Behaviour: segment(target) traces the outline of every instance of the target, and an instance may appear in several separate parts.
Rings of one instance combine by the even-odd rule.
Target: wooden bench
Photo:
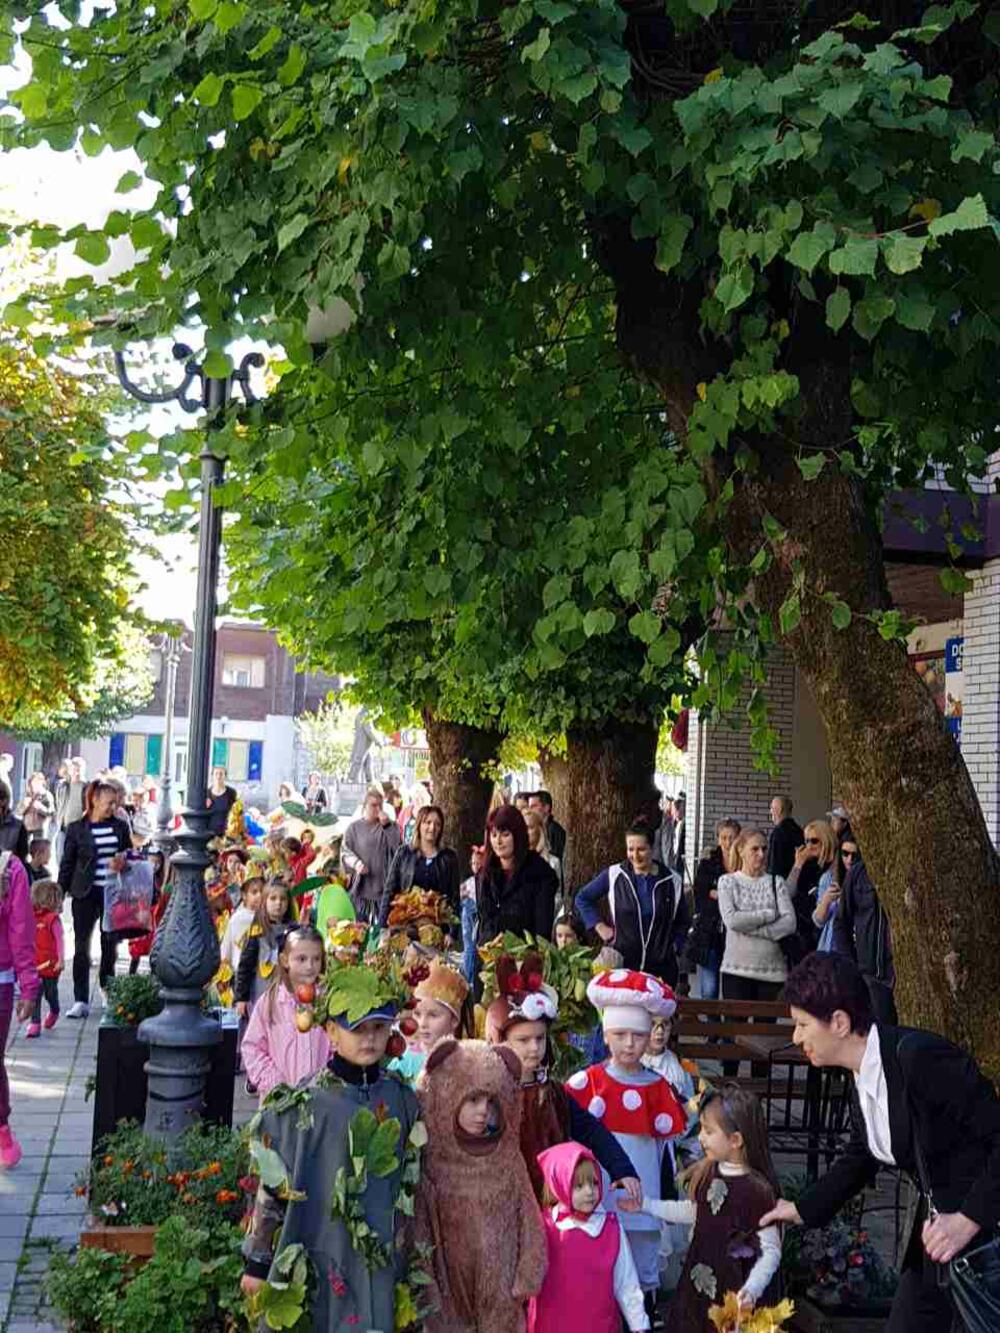
[[[679,1057],[704,1065],[708,1062],[737,1066],[731,1080],[757,1095],[763,1103],[772,1152],[805,1157],[807,1179],[817,1178],[821,1155],[829,1162],[849,1130],[847,1079],[840,1070],[815,1069],[792,1041],[793,1025],[788,1007],[780,1002],[713,1000],[681,997],[674,1023]],[[709,1083],[730,1077],[721,1071],[708,1076]]]

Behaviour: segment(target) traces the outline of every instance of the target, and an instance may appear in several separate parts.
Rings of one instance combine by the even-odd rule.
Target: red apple
[[[416,1034],[418,1027],[416,1020],[411,1017],[403,1017],[398,1024],[400,1031],[404,1037],[410,1038]]]
[[[303,983],[296,987],[295,995],[300,1004],[306,1005],[310,1005],[314,1003],[316,994],[315,987],[312,983]]]

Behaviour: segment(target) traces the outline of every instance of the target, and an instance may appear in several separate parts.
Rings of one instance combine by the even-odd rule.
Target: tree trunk
[[[867,866],[892,923],[898,1007],[904,1021],[936,1030],[969,1047],[994,1078],[1000,1077],[1000,917],[996,910],[1000,865],[964,763],[929,692],[909,664],[903,644],[885,641],[864,614],[889,606],[880,533],[860,483],[830,464],[813,484],[805,482],[794,460],[799,451],[839,451],[853,439],[855,420],[850,397],[850,340],[826,329],[822,308],[796,301],[790,289],[787,312],[792,331],[783,365],[799,377],[804,415],[786,427],[795,438],[743,439],[756,453],[756,467],[741,473],[718,451],[702,463],[706,486],[716,497],[728,475],[735,481],[735,496],[724,520],[724,535],[743,564],[763,543],[762,520],[769,513],[787,534],[773,545],[775,561],[753,590],[754,603],[778,625],[778,611],[794,587],[794,563],[803,575],[801,622],[782,640],[813,690],[826,729],[835,788],[851,810]],[[597,238],[601,262],[617,284],[619,347],[636,371],[660,389],[671,428],[683,439],[698,384],[727,369],[727,345],[703,338],[699,316],[702,282],[676,283],[655,270],[651,246],[631,240],[627,217],[602,224]],[[846,630],[835,629],[824,592],[846,601],[854,615]]]
[[[539,762],[542,772],[543,786],[553,798],[553,815],[559,822],[564,824],[568,818],[571,785],[568,764],[565,756],[555,754],[544,748],[539,748]]]
[[[63,760],[68,757],[70,750],[70,743],[62,740],[44,742],[42,748],[42,771],[48,776],[56,771]]]
[[[568,835],[564,870],[566,887],[574,892],[604,867],[624,857],[625,829],[639,815],[654,823],[658,800],[653,778],[659,727],[653,722],[627,722],[612,719],[595,726],[576,726],[567,731],[568,808],[565,815]]]
[[[463,879],[468,872],[471,846],[482,842],[494,780],[483,771],[495,762],[503,738],[500,732],[442,720],[426,709],[423,715],[430,751],[430,764],[436,802],[441,805],[445,816],[445,842],[457,852]]]
[[[760,542],[760,518],[768,511],[788,532],[778,559],[756,588],[756,604],[774,618],[793,585],[788,561],[794,552],[806,571],[801,624],[783,640],[813,690],[826,730],[835,788],[850,809],[868,869],[891,920],[897,978],[897,1004],[903,1021],[939,1031],[970,1048],[994,1077],[1000,1076],[1000,919],[995,909],[1000,869],[968,771],[930,693],[911,666],[902,643],[885,641],[863,613],[888,606],[880,536],[863,505],[857,482],[829,469],[822,475],[822,522],[816,522],[817,484],[806,484],[793,460],[772,460],[756,479],[742,485],[731,513],[730,539],[743,556]],[[846,630],[835,629],[829,607],[815,593],[830,590],[849,604],[854,616]]]

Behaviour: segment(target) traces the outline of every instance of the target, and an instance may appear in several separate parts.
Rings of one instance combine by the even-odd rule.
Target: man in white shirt
[[[920,1183],[914,1140],[917,1133],[937,1212],[929,1211],[924,1198],[907,1250],[886,1333],[946,1333],[955,1312],[940,1268],[965,1249],[986,1242],[1000,1221],[1000,1105],[993,1087],[965,1051],[935,1034],[873,1022],[866,980],[851,959],[827,952],[807,956],[789,975],[784,992],[795,1023],[794,1039],[815,1067],[839,1067],[852,1073],[851,1140],[829,1171],[794,1204],[783,1200],[760,1221],[823,1226],[850,1199],[872,1183],[881,1165],[896,1166]]]

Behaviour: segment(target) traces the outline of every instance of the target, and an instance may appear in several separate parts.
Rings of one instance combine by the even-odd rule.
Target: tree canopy
[[[42,739],[57,734],[89,735],[87,717],[98,728],[149,694],[148,654],[140,648],[136,665],[136,632],[130,629],[128,572],[132,546],[127,498],[115,489],[121,478],[121,451],[110,439],[103,419],[110,402],[96,375],[38,358],[25,338],[7,328],[0,344],[0,572],[0,723]]]

